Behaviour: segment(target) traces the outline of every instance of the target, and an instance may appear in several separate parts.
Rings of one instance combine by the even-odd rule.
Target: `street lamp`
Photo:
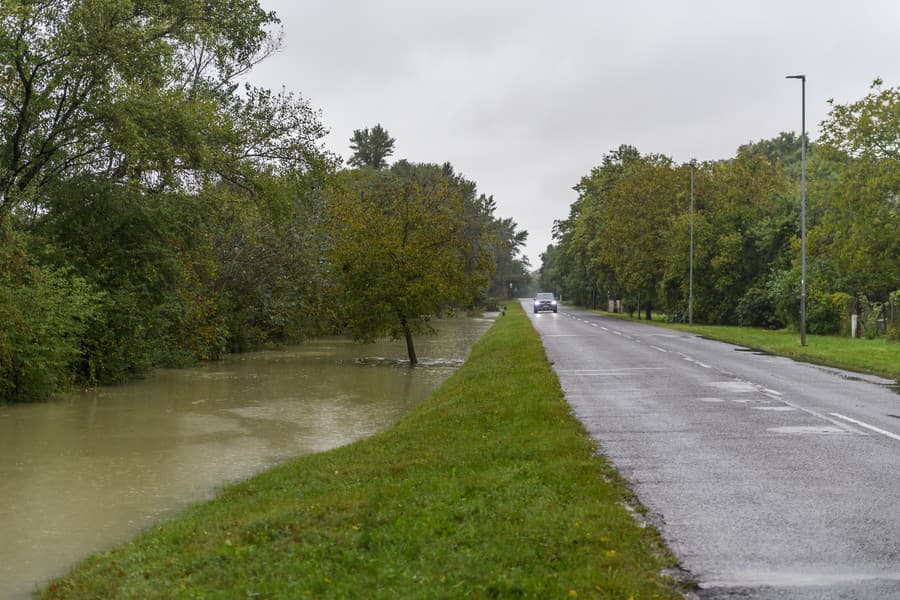
[[[693,325],[693,279],[694,245],[694,181],[695,161],[693,158],[690,163],[690,246],[689,281],[689,297],[688,310],[689,324]]]
[[[801,80],[802,88],[802,120],[801,143],[801,305],[800,309],[801,313],[800,326],[801,342],[801,346],[806,346],[806,232],[805,200],[806,184],[806,161],[805,157],[806,151],[805,112],[805,89],[806,77],[803,73],[799,75],[785,76],[789,79],[797,79]]]

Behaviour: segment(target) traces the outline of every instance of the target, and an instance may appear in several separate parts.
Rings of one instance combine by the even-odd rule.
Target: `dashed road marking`
[[[858,420],[838,413],[829,413],[830,415],[835,417],[880,434],[895,440],[900,441],[900,435],[895,434]]]

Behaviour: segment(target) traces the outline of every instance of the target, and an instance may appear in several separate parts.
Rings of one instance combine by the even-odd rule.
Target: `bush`
[[[770,302],[774,309],[774,316],[782,323],[795,329],[799,329],[800,295],[800,273],[798,269],[792,269],[771,273],[767,283],[767,289]]]
[[[845,293],[839,292],[830,294],[826,293],[813,292],[808,298],[807,307],[807,330],[813,334],[836,334],[841,332],[852,297]]]
[[[892,292],[889,296],[890,314],[891,319],[888,320],[886,330],[886,339],[893,341],[900,341],[900,315],[896,315],[896,311],[900,310],[900,290]]]
[[[740,326],[764,327],[774,329],[783,327],[784,323],[776,315],[776,308],[770,297],[769,293],[766,289],[759,287],[751,287],[740,300],[736,308],[736,315]]]
[[[86,323],[93,315],[101,296],[88,285],[85,280],[66,271],[48,268],[40,269],[32,265],[14,239],[6,238],[0,246],[0,402],[43,400],[71,384],[75,364],[80,359],[82,337]]]

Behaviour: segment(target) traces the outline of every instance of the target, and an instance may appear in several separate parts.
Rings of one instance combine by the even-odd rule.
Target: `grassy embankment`
[[[679,598],[677,586],[659,573],[675,563],[653,528],[641,526],[626,506],[633,500],[613,469],[596,451],[580,424],[571,415],[536,334],[524,313],[516,305],[477,342],[467,363],[422,404],[384,433],[332,451],[299,458],[225,490],[215,500],[196,506],[113,552],[96,555],[42,592],[47,598],[368,597],[400,598],[533,597]]]
[[[900,343],[883,339],[852,339],[840,336],[807,335],[807,346],[801,346],[799,332],[786,330],[769,330],[758,328],[730,326],[677,324],[664,322],[661,316],[654,315],[652,324],[697,334],[706,337],[772,353],[802,361],[859,372],[873,374],[900,381]],[[617,314],[612,316],[637,321],[636,317]],[[602,311],[595,311],[604,314],[612,314]]]

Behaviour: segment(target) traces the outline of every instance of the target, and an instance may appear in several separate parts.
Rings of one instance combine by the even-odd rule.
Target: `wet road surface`
[[[900,598],[900,396],[889,388],[893,381],[795,362],[683,333],[564,307],[559,312],[531,315],[571,406],[600,448],[632,486],[683,567],[699,582],[698,598]],[[531,313],[530,300],[522,305]]]

